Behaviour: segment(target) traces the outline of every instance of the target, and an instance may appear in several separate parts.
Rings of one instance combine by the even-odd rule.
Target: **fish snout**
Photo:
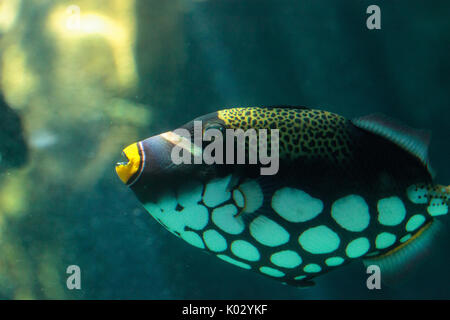
[[[146,184],[151,180],[155,181],[155,179],[161,177],[161,175],[168,174],[174,164],[171,157],[173,147],[181,143],[184,146],[185,141],[176,135],[160,134],[130,145],[124,149],[122,153],[126,161],[116,163],[115,171],[123,183],[129,186],[136,184],[139,179],[139,184]],[[180,139],[175,142],[174,137]],[[167,136],[171,138],[169,140]]]
[[[115,169],[117,174],[121,180],[125,184],[131,184],[137,177],[143,165],[143,159],[141,150],[138,143],[133,143],[127,147],[122,151],[122,155],[126,158],[126,162],[120,162],[116,164]]]

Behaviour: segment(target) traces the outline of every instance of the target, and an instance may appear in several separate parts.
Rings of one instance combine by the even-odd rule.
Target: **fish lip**
[[[115,168],[116,172],[123,183],[130,187],[136,182],[138,181],[141,175],[144,168],[145,162],[145,154],[143,150],[141,142],[136,142],[123,149],[122,156],[127,161],[121,161],[116,163]]]
[[[121,162],[117,162],[115,166],[117,167],[120,166],[127,166],[130,162],[130,161],[126,154],[122,151],[121,153],[123,158],[127,159],[126,160],[126,162],[122,161]]]

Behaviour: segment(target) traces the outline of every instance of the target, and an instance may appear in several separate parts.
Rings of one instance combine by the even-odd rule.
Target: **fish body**
[[[273,140],[268,139],[268,150],[278,149],[279,169],[274,175],[262,175],[260,170],[264,165],[256,163],[231,164],[174,164],[172,154],[175,145],[180,145],[193,156],[204,151],[211,142],[199,141],[173,131],[152,137],[131,145],[124,150],[128,161],[115,167],[119,176],[134,192],[149,213],[172,233],[191,244],[241,268],[252,270],[291,285],[310,286],[314,278],[359,259],[380,265],[388,272],[395,267],[412,261],[419,251],[410,243],[427,242],[435,233],[434,217],[448,213],[448,188],[434,184],[427,157],[428,137],[426,133],[407,128],[381,116],[369,116],[351,120],[330,112],[302,107],[251,107],[226,109],[199,118],[202,134],[213,128],[222,132],[226,130],[268,130],[270,139],[272,130],[277,130],[276,149]],[[181,127],[186,133],[194,133],[194,120]],[[251,143],[246,142],[246,151],[251,150]]]

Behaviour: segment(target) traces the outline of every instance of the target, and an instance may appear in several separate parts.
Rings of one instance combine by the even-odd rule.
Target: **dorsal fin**
[[[366,267],[370,265],[378,265],[380,268],[383,282],[387,284],[397,284],[412,274],[419,262],[424,260],[424,256],[429,253],[432,243],[439,231],[442,227],[439,221],[433,220],[432,220],[419,229],[410,239],[389,251],[383,254],[377,256],[364,258],[363,261]]]
[[[361,117],[352,120],[352,123],[356,126],[360,128],[371,132],[389,140],[418,158],[429,170],[428,148],[431,136],[428,131],[414,129],[398,122],[382,114],[373,114]]]

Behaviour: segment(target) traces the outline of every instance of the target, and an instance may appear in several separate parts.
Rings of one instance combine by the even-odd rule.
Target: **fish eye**
[[[218,130],[222,132],[226,131],[225,130],[225,126],[223,124],[216,122],[212,122],[214,123],[210,123],[205,126],[204,131],[205,133],[207,130],[214,129]]]

